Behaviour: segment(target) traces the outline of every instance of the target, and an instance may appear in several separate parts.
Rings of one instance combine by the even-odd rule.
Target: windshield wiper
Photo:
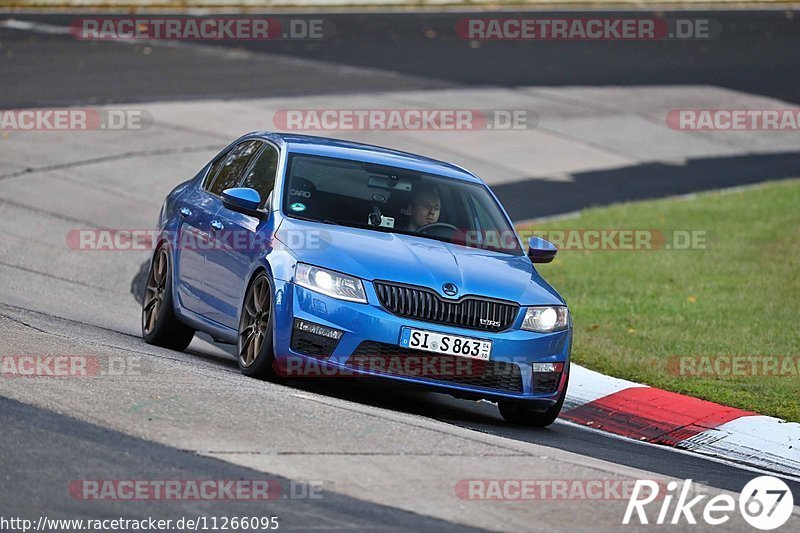
[[[353,221],[338,221],[330,219],[319,219],[292,214],[290,217],[306,221],[346,227],[351,227],[359,229],[365,229],[378,231],[384,233],[392,233],[405,235],[423,238],[451,244],[456,244],[451,240],[446,238],[433,235],[427,235],[410,230],[406,230],[397,228],[392,228],[384,226],[377,226],[367,223],[361,223]]]
[[[341,223],[330,219],[320,219],[302,216],[293,214],[294,215],[290,215],[290,218],[295,218],[300,220],[312,222],[321,223],[332,225],[345,225]]]

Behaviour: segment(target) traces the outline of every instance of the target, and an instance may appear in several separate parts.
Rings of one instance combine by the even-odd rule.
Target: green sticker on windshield
[[[301,212],[305,210],[306,209],[306,205],[298,202],[299,203],[293,203],[290,205],[290,209],[295,212]]]

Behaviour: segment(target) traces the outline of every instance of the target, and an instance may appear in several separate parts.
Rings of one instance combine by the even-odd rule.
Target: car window
[[[264,208],[274,187],[276,171],[277,167],[279,154],[276,148],[270,144],[266,144],[263,151],[260,153],[251,169],[247,174],[241,186],[255,189],[259,193],[261,198],[260,209]]]
[[[261,141],[253,140],[243,142],[236,146],[229,155],[212,184],[208,191],[216,195],[220,195],[225,189],[236,187],[240,181],[245,170],[262,145]]]
[[[343,159],[303,154],[293,154],[289,156],[286,182],[284,188],[283,211],[287,216],[384,232],[406,234],[516,255],[522,255],[515,233],[486,187],[480,184],[409,169]],[[470,216],[469,205],[476,206],[471,209],[475,216]]]
[[[476,247],[483,247],[490,248],[498,246],[502,246],[507,248],[516,246],[516,235],[512,232],[506,232],[498,231],[497,228],[502,228],[506,222],[499,211],[487,209],[487,205],[474,199],[470,198],[470,204],[474,212],[475,218],[474,225],[476,231],[472,234],[474,238]]]
[[[230,151],[226,151],[226,152],[218,157],[212,164],[203,182],[202,188],[205,190],[209,189],[211,184],[216,176],[219,170],[229,155]]]

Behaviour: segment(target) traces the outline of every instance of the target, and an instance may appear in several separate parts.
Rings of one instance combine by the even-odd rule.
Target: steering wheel
[[[417,230],[418,233],[426,233],[430,230],[445,229],[451,230],[453,232],[457,232],[458,228],[452,224],[440,222],[436,222],[419,227]]]

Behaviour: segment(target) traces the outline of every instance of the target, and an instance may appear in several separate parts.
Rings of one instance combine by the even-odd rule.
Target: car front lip
[[[533,392],[533,375],[530,362],[568,362],[571,342],[571,329],[549,334],[539,334],[518,329],[523,317],[521,311],[510,329],[500,332],[493,332],[462,328],[399,317],[382,308],[371,282],[365,282],[368,304],[363,304],[339,300],[288,282],[280,282],[280,287],[276,287],[282,294],[280,304],[276,306],[276,357],[310,359],[335,371],[342,370],[342,375],[372,376],[418,384],[456,394],[460,393],[490,399],[514,398],[520,400],[540,400],[547,404],[553,404],[563,390],[564,378],[554,393],[538,394]],[[523,386],[522,393],[470,386],[439,379],[403,376],[355,369],[345,364],[362,341],[372,341],[399,346],[400,331],[403,326],[461,336],[491,340],[493,344],[491,360],[518,364]],[[290,347],[292,330],[295,318],[343,331],[343,335],[330,355],[322,360],[292,351]]]

